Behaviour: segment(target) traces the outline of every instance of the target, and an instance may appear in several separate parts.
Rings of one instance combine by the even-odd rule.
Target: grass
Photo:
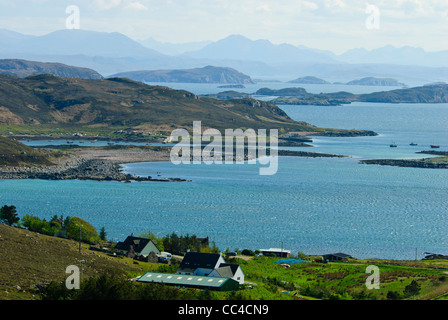
[[[54,164],[55,158],[63,156],[60,152],[47,151],[41,151],[25,145],[15,140],[0,136],[0,167],[19,166],[31,166],[50,165]]]
[[[236,300],[290,300],[341,299],[345,300],[386,299],[389,291],[403,292],[405,288],[412,280],[416,280],[421,287],[419,294],[408,299],[415,300],[425,300],[429,299],[448,300],[448,260],[418,261],[354,260],[347,262],[322,264],[311,262],[296,264],[286,269],[275,263],[279,258],[267,257],[245,258],[247,259],[234,258],[229,262],[240,264],[245,274],[246,283],[241,291],[229,292],[210,292],[210,298],[221,300],[229,299]],[[39,296],[36,292],[36,286],[45,286],[52,281],[61,282],[67,278],[65,271],[69,265],[80,265],[80,260],[87,261],[83,266],[83,277],[87,278],[116,272],[125,273],[129,279],[135,278],[149,271],[175,273],[178,266],[172,265],[139,262],[123,257],[112,257],[102,252],[90,251],[88,244],[82,244],[79,254],[79,242],[40,234],[23,229],[0,224],[0,300],[40,300]],[[367,290],[365,283],[368,275],[365,271],[368,265],[378,265],[380,272],[380,290]]]
[[[249,261],[237,259],[245,273],[247,281],[255,283],[259,286],[265,287],[269,283],[274,284],[277,289],[276,296],[283,291],[289,291],[288,297],[293,297],[333,299],[354,300],[362,299],[385,300],[389,291],[403,292],[406,286],[410,284],[412,280],[416,280],[421,287],[419,295],[409,298],[413,300],[422,299],[444,298],[442,295],[448,291],[448,260],[422,261],[402,261],[364,260],[353,260],[349,262],[331,263],[325,264],[308,262],[292,265],[287,270],[274,262],[279,258],[257,257]],[[380,289],[368,290],[366,286],[367,275],[366,268],[370,265],[375,265],[379,267],[380,273]],[[305,293],[312,295],[307,297]]]

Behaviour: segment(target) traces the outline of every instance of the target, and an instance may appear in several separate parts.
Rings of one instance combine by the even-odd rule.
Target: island
[[[359,162],[362,164],[379,165],[386,166],[409,167],[419,168],[436,169],[448,169],[448,152],[444,151],[423,151],[419,152],[416,152],[422,154],[439,155],[439,157],[428,158],[418,159],[384,159],[362,160]]]
[[[188,83],[206,83],[229,84],[252,84],[254,83],[250,76],[244,74],[234,69],[225,67],[206,66],[202,68],[165,70],[148,70],[124,72],[113,75],[110,78],[128,78],[132,80],[150,83],[165,83],[169,82]]]
[[[418,87],[398,89],[364,94],[355,94],[343,91],[339,92],[313,94],[301,91],[299,95],[280,96],[270,101],[279,105],[307,105],[330,106],[338,106],[344,104],[349,104],[353,102],[395,103],[448,103],[448,84],[437,84],[435,85],[427,85]]]
[[[329,84],[331,83],[327,81],[313,76],[304,76],[306,77],[301,77],[294,80],[288,81],[289,83],[304,84]]]
[[[364,77],[366,78],[364,78],[351,81],[345,84],[349,85],[353,85],[370,86],[405,86],[405,84],[403,83],[398,82],[396,79],[386,78]]]

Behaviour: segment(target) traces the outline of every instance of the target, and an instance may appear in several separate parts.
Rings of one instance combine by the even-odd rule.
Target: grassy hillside
[[[38,299],[35,293],[37,285],[45,286],[52,281],[58,282],[67,279],[66,268],[70,265],[80,265],[79,260],[87,260],[83,267],[83,273],[85,277],[107,272],[121,272],[125,270],[137,270],[132,264],[125,263],[119,260],[114,260],[104,255],[88,250],[87,245],[82,245],[81,255],[78,249],[78,243],[71,240],[47,236],[26,230],[7,226],[0,223],[0,250],[1,254],[0,265],[0,299]]]
[[[50,165],[54,164],[52,160],[53,153],[41,151],[36,150],[19,142],[15,140],[0,136],[0,167],[5,166],[18,166],[25,165],[29,166],[38,165]]]
[[[345,130],[321,129],[304,122],[294,121],[283,111],[274,104],[249,98],[226,101],[197,96],[189,92],[158,86],[150,86],[143,83],[121,78],[113,78],[97,80],[68,78],[61,78],[50,75],[41,75],[31,76],[24,79],[0,74],[0,126],[26,126],[30,128],[52,125],[61,128],[69,127],[114,128],[133,128],[141,130],[155,130],[169,134],[176,128],[191,128],[193,121],[202,121],[202,128],[210,127],[222,130],[229,128],[279,129],[280,133],[293,131],[320,132],[324,131],[345,132]]]

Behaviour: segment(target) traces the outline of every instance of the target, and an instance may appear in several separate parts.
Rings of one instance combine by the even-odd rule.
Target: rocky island
[[[199,68],[174,70],[149,70],[125,72],[116,74],[111,76],[112,77],[128,78],[132,80],[144,82],[169,82],[192,83],[207,83],[230,84],[241,85],[254,83],[249,76],[231,68],[210,66],[205,66],[207,67]]]
[[[419,168],[436,169],[448,169],[448,152],[444,151],[422,151],[416,153],[422,154],[439,155],[439,157],[428,158],[418,159],[384,159],[362,160],[359,162],[362,164],[369,164],[386,166],[409,167]]]

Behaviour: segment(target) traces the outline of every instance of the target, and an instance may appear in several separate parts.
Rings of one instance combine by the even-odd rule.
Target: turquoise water
[[[207,235],[222,249],[256,249],[282,246],[294,253],[319,254],[342,252],[361,258],[373,257],[403,259],[415,259],[416,248],[420,259],[423,252],[448,254],[448,170],[372,166],[358,164],[359,159],[374,158],[413,158],[420,157],[414,152],[429,149],[429,145],[435,143],[441,145],[441,150],[448,150],[448,105],[398,105],[361,103],[339,107],[281,106],[292,118],[307,121],[318,126],[375,130],[381,135],[374,137],[342,138],[316,138],[313,148],[296,148],[300,150],[337,153],[351,156],[343,159],[280,157],[277,175],[259,176],[259,165],[174,165],[170,163],[141,163],[124,165],[125,171],[143,175],[186,178],[192,181],[185,183],[168,183],[146,182],[125,184],[115,182],[18,180],[0,181],[0,203],[16,206],[20,215],[31,214],[48,218],[53,215],[78,216],[90,222],[99,229],[104,226],[111,240],[121,240],[130,233],[139,234],[150,230],[160,237],[169,233]],[[392,141],[398,144],[398,148],[388,148]],[[419,143],[417,147],[408,146],[410,142]]]

